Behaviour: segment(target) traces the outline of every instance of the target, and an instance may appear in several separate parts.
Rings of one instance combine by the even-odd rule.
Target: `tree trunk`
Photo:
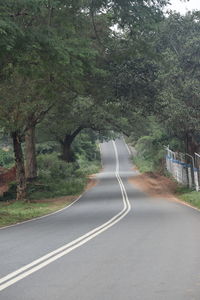
[[[64,141],[63,140],[61,144],[62,148],[62,153],[61,157],[64,161],[69,162],[73,162],[74,160],[73,153],[71,149],[71,147],[73,140],[71,139],[71,135],[66,135]]]
[[[25,169],[26,179],[30,181],[34,180],[37,176],[37,162],[36,155],[35,136],[35,127],[31,127],[27,132],[25,136],[25,154],[26,164]]]
[[[74,157],[73,153],[71,149],[71,146],[73,142],[76,137],[81,131],[84,128],[80,126],[71,134],[66,134],[64,140],[60,141],[62,149],[62,153],[61,157],[64,161],[68,162],[72,162],[74,161]]]
[[[198,152],[198,148],[199,146],[197,142],[196,142],[194,137],[192,133],[190,132],[191,133],[186,133],[185,143],[186,145],[186,152],[191,155],[194,156],[194,153],[197,152]]]
[[[17,189],[17,196],[16,200],[25,200],[26,198],[26,180],[25,175],[24,160],[22,148],[21,143],[21,138],[18,132],[17,131],[12,133],[13,144],[15,157],[16,167],[16,171]]]

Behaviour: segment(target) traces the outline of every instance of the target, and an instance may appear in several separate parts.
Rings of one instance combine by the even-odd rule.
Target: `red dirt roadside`
[[[158,173],[146,172],[148,173],[141,174],[137,176],[133,177],[129,179],[129,182],[133,184],[141,190],[154,197],[159,197],[170,198],[175,196],[176,188],[177,188],[177,184],[171,180],[171,179],[161,175]]]

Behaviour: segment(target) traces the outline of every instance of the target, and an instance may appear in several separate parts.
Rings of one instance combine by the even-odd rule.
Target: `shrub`
[[[13,154],[11,150],[7,151],[5,151],[1,149],[0,150],[0,166],[6,167],[10,167],[14,162],[14,159]]]
[[[57,143],[52,141],[52,142],[51,141],[44,143],[40,143],[36,145],[36,150],[37,154],[49,154],[54,152],[58,150],[58,145]]]
[[[0,197],[0,201],[7,201],[16,199],[16,197],[17,183],[15,182],[11,182],[10,184],[9,182],[9,187],[7,193],[6,191],[2,197]]]
[[[51,153],[53,154],[39,155],[37,159],[38,163],[39,176],[44,177],[53,178],[54,180],[61,179],[65,179],[70,178],[75,176],[77,168],[78,169],[79,168],[77,163],[68,163],[58,158],[58,154],[56,153]]]
[[[100,160],[100,153],[95,140],[91,136],[92,132],[88,133],[87,131],[83,131],[75,140],[73,144],[73,150],[77,159],[80,160],[80,156],[84,161],[87,161]]]

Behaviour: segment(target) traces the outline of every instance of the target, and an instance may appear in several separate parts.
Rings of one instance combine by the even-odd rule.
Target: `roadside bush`
[[[17,184],[16,182],[12,182],[10,183],[9,184],[9,188],[7,192],[5,192],[3,196],[0,196],[0,201],[7,201],[16,199],[16,194]]]
[[[74,177],[76,173],[76,169],[78,168],[78,164],[76,163],[68,163],[58,158],[58,153],[51,153],[53,154],[39,155],[37,158],[38,165],[39,177],[49,177],[55,179],[53,180],[61,179],[65,179],[69,178]]]
[[[58,151],[58,145],[57,143],[52,141],[52,143],[50,140],[49,142],[41,143],[37,144],[36,147],[36,151],[38,155],[41,154],[50,154],[54,152]]]
[[[101,166],[100,160],[87,161],[83,155],[79,155],[77,159],[78,165],[79,165],[79,169],[76,170],[76,175],[81,176],[83,176],[96,173],[98,172]]]
[[[13,163],[14,165],[14,159],[13,154],[11,150],[7,151],[5,151],[1,149],[0,150],[0,166],[5,167],[10,167]]]
[[[84,172],[79,172],[80,169],[78,163],[69,163],[65,162],[58,158],[58,153],[53,153],[44,155],[42,154],[38,156],[38,164],[39,176],[37,182],[28,185],[28,191],[29,199],[33,200],[34,199],[50,198],[71,195],[76,195],[82,192],[87,182],[87,179]]]
[[[97,158],[98,153],[96,144],[85,142],[84,145],[84,149],[79,149],[76,162],[68,163],[64,161],[59,158],[59,153],[51,149],[48,150],[46,145],[37,157],[38,171],[38,177],[35,181],[27,183],[27,191],[28,199],[33,200],[37,200],[41,199],[65,196],[70,195],[77,195],[81,193],[86,185],[88,181],[87,175],[98,172],[100,168],[100,160],[96,160],[92,159],[93,155]],[[16,197],[16,182],[10,185],[8,192],[4,194],[4,197],[0,199],[1,200],[14,200]],[[49,153],[43,154],[47,150],[53,152]],[[96,154],[88,153],[93,150]]]
[[[88,161],[100,160],[100,154],[96,141],[93,136],[91,138],[92,132],[90,131],[86,131],[82,133],[75,139],[75,140],[73,144],[73,151],[75,154],[76,159],[79,161],[81,160]]]

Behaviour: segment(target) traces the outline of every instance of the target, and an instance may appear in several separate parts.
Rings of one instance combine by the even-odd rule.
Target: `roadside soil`
[[[156,197],[168,198],[172,198],[176,197],[176,195],[177,183],[176,183],[169,178],[163,176],[158,173],[146,172],[148,173],[141,174],[134,177],[130,178],[130,182],[141,190],[145,192],[151,196]]]
[[[93,174],[88,176],[89,180],[85,190],[86,191],[92,188],[98,184],[99,180],[96,179],[96,174]]]

